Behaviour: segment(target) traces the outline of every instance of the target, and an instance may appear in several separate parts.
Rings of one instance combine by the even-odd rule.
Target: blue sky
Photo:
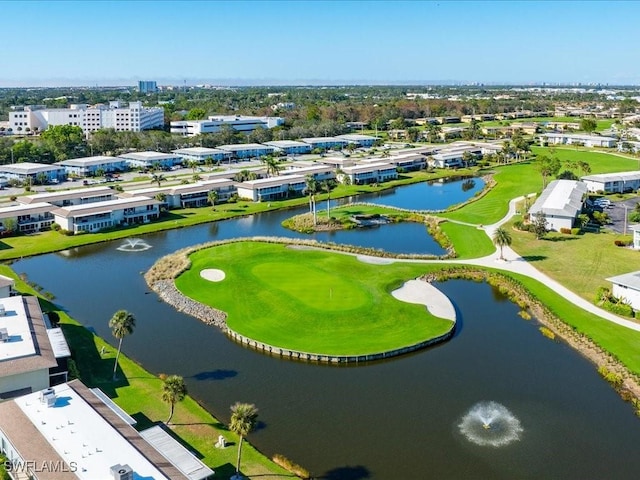
[[[0,86],[73,85],[113,85],[134,84],[140,79],[156,80],[161,84],[187,84],[415,83],[433,81],[526,83],[541,82],[640,84],[640,3],[633,1],[609,2],[509,1],[487,2],[460,1],[241,1],[0,1],[3,43],[0,65]]]

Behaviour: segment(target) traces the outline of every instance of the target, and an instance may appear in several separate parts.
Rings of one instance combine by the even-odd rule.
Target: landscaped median
[[[313,241],[296,241],[288,239],[255,238],[215,243],[185,250],[159,260],[145,276],[149,285],[163,298],[182,310],[206,321],[223,327],[231,337],[245,344],[272,354],[298,359],[329,362],[367,361],[401,354],[449,338],[455,328],[455,312],[450,319],[436,317],[422,304],[395,299],[392,292],[425,273],[425,265],[375,260],[365,255],[379,252],[344,246],[331,246]],[[200,273],[212,269],[224,272],[224,279],[212,282]],[[327,251],[331,248],[354,254],[348,255]],[[177,290],[170,289],[174,278]]]

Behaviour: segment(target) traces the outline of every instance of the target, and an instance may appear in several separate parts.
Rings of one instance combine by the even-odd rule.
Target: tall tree
[[[135,317],[130,313],[125,310],[118,310],[109,321],[109,326],[111,329],[113,336],[119,340],[117,354],[115,360],[113,374],[113,380],[116,380],[116,378],[118,363],[122,342],[125,336],[132,334],[135,328]]]
[[[239,437],[238,453],[235,478],[241,478],[240,473],[241,454],[243,441],[246,436],[255,428],[257,421],[258,409],[252,404],[236,402],[231,408],[232,413],[229,428],[232,432],[236,433]]]
[[[510,233],[506,229],[502,227],[498,227],[495,231],[493,235],[493,243],[500,248],[500,260],[505,260],[503,254],[503,248],[506,246],[510,246],[512,242],[512,238]]]
[[[326,202],[327,210],[327,221],[329,221],[331,217],[330,216],[330,211],[331,191],[335,185],[333,181],[331,180],[323,180],[320,185],[321,189],[327,193],[327,204]]]
[[[543,189],[546,188],[547,182],[548,177],[557,175],[559,172],[561,167],[561,163],[557,157],[540,156],[537,161],[537,166],[542,176],[543,182]]]
[[[176,375],[170,375],[165,378],[162,387],[162,400],[165,402],[170,404],[170,414],[166,423],[169,425],[174,414],[174,408],[176,403],[182,401],[185,397],[187,393],[187,388],[185,383],[183,377]]]
[[[584,131],[589,134],[593,133],[597,128],[597,121],[591,118],[583,118],[580,123],[580,129]]]
[[[267,172],[267,176],[277,176],[280,171],[280,166],[278,160],[272,156],[267,155],[262,157],[261,157],[260,161],[265,165]]]
[[[162,182],[166,180],[165,176],[161,173],[157,171],[156,172],[152,174],[152,182],[157,183],[158,187],[159,189],[160,187]]]
[[[312,213],[314,225],[318,224],[317,223],[316,203],[315,196],[319,190],[319,186],[317,181],[313,175],[306,175],[305,178],[305,191],[308,196],[309,194],[309,199],[310,213]]]
[[[210,190],[207,195],[207,199],[210,204],[212,207],[213,208],[218,199],[219,195],[217,191],[213,190]]]

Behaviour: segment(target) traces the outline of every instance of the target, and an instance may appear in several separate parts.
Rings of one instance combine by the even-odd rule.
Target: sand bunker
[[[200,276],[205,279],[209,281],[215,282],[219,282],[225,279],[225,275],[224,271],[217,269],[205,269],[200,272]]]
[[[448,297],[435,287],[426,281],[418,280],[409,280],[402,287],[392,292],[392,296],[397,299],[404,302],[425,305],[428,311],[436,317],[447,319],[455,321],[456,317],[455,309]]]
[[[386,265],[394,263],[393,259],[363,255],[357,255],[356,258],[360,261],[364,263],[366,263],[378,265]]]

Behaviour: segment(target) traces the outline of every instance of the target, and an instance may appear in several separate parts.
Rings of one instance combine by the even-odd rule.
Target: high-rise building
[[[164,126],[164,109],[160,107],[143,107],[141,102],[130,102],[127,106],[118,101],[112,101],[108,106],[102,104],[91,106],[84,104],[76,104],[64,109],[48,109],[41,106],[35,106],[13,107],[13,111],[9,112],[9,124],[14,134],[46,130],[51,125],[71,125],[81,127],[85,133],[107,128],[112,128],[118,131],[140,131]]]
[[[157,85],[156,81],[139,81],[138,84],[139,89],[140,93],[153,93],[157,92]]]

